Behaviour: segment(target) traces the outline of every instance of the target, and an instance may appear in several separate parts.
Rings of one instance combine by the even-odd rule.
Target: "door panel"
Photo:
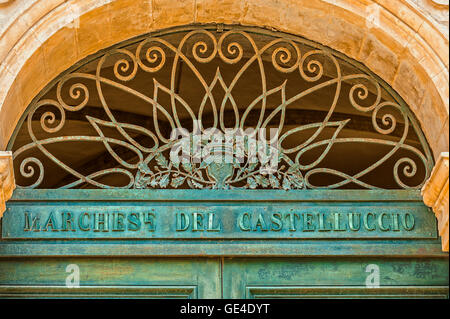
[[[116,258],[112,259],[104,258],[9,258],[0,260],[0,297],[23,297],[80,298],[84,297],[93,298],[109,298],[113,297],[132,298],[221,298],[221,285],[220,262],[218,258],[203,259],[151,258]],[[65,284],[67,276],[72,272],[66,272],[66,267],[72,264],[78,265],[80,272],[80,288],[67,288]]]
[[[327,258],[259,259],[240,259],[225,258],[224,263],[224,298],[364,298],[368,297],[417,298],[429,297],[436,298],[448,298],[448,261],[444,259],[397,259],[347,258],[333,259]],[[370,273],[365,271],[368,265],[374,265],[378,266],[380,277],[380,288],[366,288],[365,282]]]
[[[444,258],[274,258],[174,258],[62,258],[0,258],[0,297],[65,298],[222,298],[265,298],[437,298],[448,298],[448,259]],[[76,264],[80,271],[80,288],[67,288],[65,282],[70,273],[66,272],[66,266]],[[368,265],[375,265],[379,268],[380,278],[380,288],[366,288],[365,283],[369,273],[365,271]]]

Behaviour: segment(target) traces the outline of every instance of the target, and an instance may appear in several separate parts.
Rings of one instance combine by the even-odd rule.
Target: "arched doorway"
[[[67,264],[80,266],[86,285],[74,294],[207,297],[252,297],[285,296],[289,297],[346,296],[440,297],[448,295],[447,256],[441,252],[435,218],[421,201],[420,189],[431,174],[433,158],[424,134],[409,107],[392,88],[361,64],[333,50],[297,36],[256,28],[228,25],[210,25],[173,28],[123,42],[82,61],[54,80],[30,104],[7,147],[13,151],[17,184],[24,188],[16,191],[2,222],[3,255],[15,258],[1,261],[5,271],[23,268],[22,274],[35,273],[44,268],[52,270],[37,280],[42,288],[23,287],[23,274],[5,280],[4,295],[66,296],[63,288],[47,288],[65,276],[60,270]],[[275,144],[268,140],[252,139],[254,133],[243,134],[242,144],[237,145],[237,133],[252,128],[274,130]],[[366,286],[367,270],[379,270],[381,289],[371,290]],[[179,162],[173,160],[170,151],[183,149],[188,151]],[[192,150],[196,144],[212,147],[205,153]],[[206,128],[221,132],[212,139]],[[177,139],[171,139],[173,129],[179,129]],[[208,161],[211,155],[219,155],[220,161]],[[35,262],[30,262],[30,256],[42,256]],[[230,129],[232,138],[227,145],[227,133]]]

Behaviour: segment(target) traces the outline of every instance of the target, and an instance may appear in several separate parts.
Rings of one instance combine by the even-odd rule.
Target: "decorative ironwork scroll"
[[[40,187],[46,176],[45,162],[56,166],[72,178],[58,188],[92,187],[97,188],[229,188],[313,189],[362,188],[366,189],[387,188],[382,184],[371,184],[365,178],[381,169],[390,171],[394,184],[390,188],[420,188],[429,175],[432,159],[424,138],[408,108],[394,98],[378,78],[354,63],[344,59],[337,53],[303,39],[278,33],[234,27],[222,32],[205,28],[193,28],[168,39],[162,35],[148,36],[126,46],[113,48],[88,63],[92,69],[81,67],[60,77],[52,88],[56,95],[52,97],[44,95],[31,104],[25,122],[30,141],[14,148],[14,156],[20,176],[34,180],[27,188]],[[185,131],[184,141],[191,141],[196,132],[203,136],[211,128],[222,133],[243,131],[250,127],[258,130],[276,128],[275,147],[278,164],[276,169],[266,173],[262,168],[266,163],[249,161],[251,150],[269,145],[250,144],[248,137],[244,137],[241,152],[244,161],[219,162],[205,160],[194,153],[180,162],[172,161],[168,152],[181,145],[180,139],[171,138],[169,133],[176,129]],[[84,142],[100,144],[115,164],[108,167],[97,167],[89,173],[82,172],[52,151],[50,147]],[[112,90],[130,96],[130,103],[136,99],[145,104],[148,112],[146,124],[129,123],[121,120],[106,94]],[[334,167],[336,155],[345,161],[359,156],[361,149],[380,148],[379,156],[366,162],[364,167]],[[77,114],[93,130],[91,134],[64,135],[64,129],[68,118]],[[181,67],[193,79],[188,89],[191,98],[185,97],[179,87]],[[220,151],[235,156],[236,148],[227,149],[224,140],[214,144]],[[104,178],[113,175],[127,181],[122,185],[107,183]],[[308,120],[304,108],[323,115],[318,121]],[[317,104],[307,107],[301,102],[315,94],[319,97]],[[367,136],[357,133],[358,119],[365,120]],[[350,105],[345,113],[335,112],[340,105]],[[421,145],[407,142],[414,133]],[[333,149],[344,145],[344,150],[333,155]],[[138,80],[149,85],[133,85]],[[205,142],[202,136],[197,142],[204,146]],[[319,184],[315,182],[315,176],[321,176]],[[42,156],[27,155],[29,151]],[[243,91],[247,98],[239,98]],[[418,170],[422,174],[417,182]],[[413,185],[410,180],[417,177]]]

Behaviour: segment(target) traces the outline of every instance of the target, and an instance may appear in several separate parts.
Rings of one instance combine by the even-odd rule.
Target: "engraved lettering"
[[[185,231],[189,228],[190,222],[190,218],[184,213],[177,213],[176,216],[176,231]]]
[[[384,219],[382,218],[386,216],[390,216],[385,213],[381,213],[378,217],[378,225],[381,231],[389,231],[390,229],[390,225],[388,226],[387,227],[384,223]]]
[[[53,212],[51,212],[48,217],[44,227],[43,230],[43,231],[47,232],[49,227],[50,227],[52,231],[58,231],[58,228],[56,224],[55,218]]]
[[[125,231],[125,227],[124,220],[125,216],[124,214],[119,212],[120,213],[113,213],[112,215],[113,219],[112,226],[112,231]]]
[[[88,221],[90,218],[90,214],[86,212],[82,214],[81,214],[78,219],[79,228],[83,231],[90,231],[90,227],[88,225],[84,224],[85,217],[87,217]]]
[[[119,211],[116,205],[110,208],[94,206],[83,208],[74,207],[73,211],[58,207],[50,207],[45,211],[41,211],[42,208],[21,208],[19,216],[23,216],[23,221],[12,224],[10,215],[5,218],[3,233],[6,238],[121,238],[125,232],[141,232],[137,234],[124,236],[128,238],[169,238],[172,232],[185,232],[179,236],[184,239],[197,238],[194,232],[206,232],[200,238],[207,238],[225,240],[236,238],[263,239],[290,238],[305,239],[324,238],[367,238],[368,235],[383,238],[412,238],[404,232],[417,231],[417,238],[430,238],[433,234],[433,223],[416,224],[416,220],[426,211],[425,206],[419,209],[413,206],[409,212],[402,207],[395,211],[395,206],[388,208],[375,206],[370,210],[357,211],[357,207],[323,207],[317,204],[317,212],[311,207],[291,206],[286,209],[282,204],[274,213],[266,207],[249,206],[246,211],[234,206],[224,207],[219,205],[206,208],[188,207],[181,212],[176,211],[171,214],[158,214],[165,211],[163,207],[137,207],[137,211],[125,212]],[[170,227],[167,224],[171,217],[175,219]],[[240,232],[252,232],[238,238]],[[337,235],[333,232],[348,232],[345,234]],[[58,230],[67,234],[57,234]],[[155,233],[147,237],[148,232]],[[86,232],[93,232],[89,236]]]
[[[266,225],[266,223],[264,219],[263,214],[260,213],[258,216],[255,226],[253,230],[254,231],[258,231],[258,227],[259,228],[262,230],[260,231],[268,231],[268,229]]]
[[[348,214],[349,226],[350,230],[354,231],[358,231],[360,230],[361,222],[360,217],[361,219],[361,214],[359,213],[350,213]],[[357,216],[357,226],[355,226],[355,221],[354,217]]]
[[[214,213],[208,213],[208,226],[207,231],[212,232],[219,232],[221,229],[220,223],[217,221],[216,223],[216,214]],[[217,226],[214,226],[215,225]]]
[[[249,223],[250,225],[250,215],[248,213],[244,213],[239,216],[238,221],[239,228],[243,231],[250,231],[251,229]],[[246,221],[247,221],[246,225],[245,223],[244,225],[244,217],[247,217]]]
[[[283,226],[282,219],[282,215],[278,213],[274,213],[271,217],[272,225],[271,230],[274,231],[281,231]],[[276,227],[276,228],[274,227],[275,225]]]
[[[68,212],[62,212],[61,214],[62,220],[61,231],[76,231],[76,230],[73,226],[73,218],[72,213]]]
[[[27,212],[25,212],[25,220],[24,231],[30,231],[39,232],[40,230],[40,215],[38,214],[33,217],[32,215]],[[31,219],[31,225],[30,222],[30,217]]]
[[[107,213],[94,213],[94,232],[100,232],[100,231],[104,232],[108,232],[109,230],[109,214]]]
[[[405,213],[403,216],[402,220],[402,224],[405,230],[410,231],[414,229],[415,224],[415,220],[413,215],[409,213]],[[410,220],[408,223],[408,219]]]
[[[373,219],[377,216],[373,213],[368,212],[363,218],[363,220],[364,228],[368,231],[375,231],[375,226],[371,227],[369,225],[369,216],[372,216]]]
[[[285,218],[288,219],[289,223],[289,231],[294,232],[297,230],[296,225],[296,221],[295,217],[300,218],[298,214],[292,213],[288,213]]]
[[[31,231],[30,224],[30,219],[29,214],[30,213],[26,212],[24,214],[24,219],[25,223],[24,224],[24,229],[22,230],[27,231]]]
[[[307,213],[303,213],[303,231],[306,232],[310,232],[315,230],[315,225],[313,224],[314,220],[313,221],[314,215]]]
[[[346,228],[341,228],[341,213],[334,213],[334,231],[346,231]]]
[[[329,223],[328,226],[330,227],[326,228],[325,225],[325,215],[324,213],[320,213],[318,214],[319,226],[318,231],[321,232],[326,232],[331,230],[331,226]]]
[[[138,213],[130,213],[128,216],[128,230],[133,231],[139,231],[141,226],[141,222]]]
[[[148,224],[148,231],[153,232],[154,232],[156,227],[155,222],[156,215],[154,213],[150,212],[149,212],[144,215],[144,222],[147,226]]]
[[[203,225],[203,214],[199,213],[193,213],[193,231],[202,231],[205,229],[202,229]]]
[[[397,213],[393,213],[392,216],[392,230],[395,231],[400,231],[399,224],[399,214]]]

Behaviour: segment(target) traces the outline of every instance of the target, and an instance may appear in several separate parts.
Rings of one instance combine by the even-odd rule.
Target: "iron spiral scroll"
[[[20,159],[17,169],[21,176],[34,182],[21,187],[39,188],[47,175],[43,160],[35,156],[26,156],[27,152],[37,151],[74,179],[57,188],[89,187],[94,188],[230,188],[309,189],[323,188],[330,189],[346,188],[385,189],[384,184],[370,184],[365,177],[388,165],[397,189],[420,189],[430,174],[432,158],[420,128],[406,105],[394,99],[386,99],[390,94],[378,78],[362,68],[348,68],[349,62],[336,52],[301,38],[260,30],[254,32],[249,28],[229,27],[222,33],[205,27],[181,31],[175,42],[158,35],[144,37],[125,47],[114,47],[90,62],[96,64],[94,72],[83,72],[81,67],[59,78],[53,88],[57,94],[55,98],[42,97],[31,104],[24,124],[31,140],[14,150],[14,160]],[[252,126],[257,130],[272,127],[278,128],[277,147],[279,164],[277,169],[268,175],[260,169],[264,163],[253,163],[248,160],[249,144],[244,149],[245,162],[220,165],[192,159],[179,163],[172,162],[167,152],[181,141],[171,139],[163,132],[168,129],[182,129],[186,120],[179,115],[184,114],[193,125],[191,130],[203,133],[210,128],[222,131],[237,131]],[[85,174],[79,171],[50,151],[50,145],[73,142],[100,143],[114,160],[116,165]],[[113,88],[144,102],[150,110],[153,129],[143,126],[118,120],[104,93],[107,87]],[[286,125],[292,105],[300,105],[304,98],[330,89],[334,90],[322,121],[308,122],[291,127]],[[345,156],[357,156],[359,148],[382,146],[383,153],[367,162],[365,167],[355,172],[333,167],[330,157],[333,149],[341,145],[351,146],[352,151]],[[371,137],[341,135],[353,119],[334,116],[336,109],[344,101],[352,106],[352,113],[366,117],[371,123]],[[67,115],[83,111],[83,116],[95,134],[67,136],[61,133],[65,125]],[[200,103],[189,102],[177,88],[177,75],[181,66],[196,76],[195,91]],[[259,91],[252,90],[253,99],[243,106],[233,94],[250,72],[258,78]],[[153,87],[152,92],[142,92],[130,85],[138,74],[145,74]],[[100,102],[106,117],[100,118],[86,111],[93,97]],[[122,185],[112,185],[102,182],[102,177],[115,174],[128,182]],[[132,161],[123,158],[117,147],[125,148],[134,154]],[[204,76],[202,66],[215,66],[214,77]],[[157,75],[164,69],[169,71],[169,84],[165,84]],[[275,86],[268,78],[268,67],[271,75],[279,73],[281,80]],[[328,176],[329,183],[314,184],[315,175]],[[421,147],[408,143],[408,136],[417,134]],[[224,77],[224,64],[234,69],[233,77]],[[317,156],[308,163],[304,162],[305,154],[313,150]],[[408,181],[416,176],[421,169],[420,182],[413,185]],[[136,139],[134,133],[146,136],[146,146]],[[46,138],[36,137],[36,128],[48,134]],[[118,133],[113,137],[104,134],[105,127]],[[112,76],[104,75],[105,66],[112,66]],[[209,116],[210,127],[203,127],[205,116]],[[296,145],[285,146],[287,139],[297,141]],[[305,84],[297,87],[294,77]],[[162,94],[171,101],[164,104]],[[40,115],[39,128],[34,123]],[[323,132],[333,132],[325,137]]]

